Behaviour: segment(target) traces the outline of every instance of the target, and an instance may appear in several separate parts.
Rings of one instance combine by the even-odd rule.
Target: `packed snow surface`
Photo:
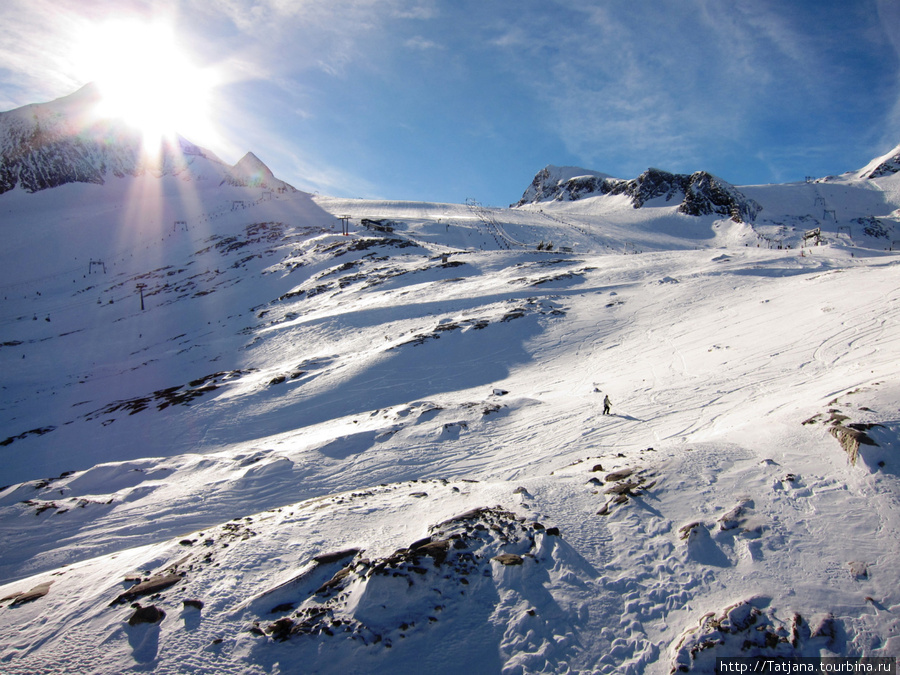
[[[622,194],[501,209],[464,205],[334,199],[211,180],[198,159],[191,171],[160,177],[148,174],[0,195],[3,401],[0,407],[0,671],[7,673],[626,673],[713,672],[716,656],[900,656],[900,267],[894,251],[897,175],[867,181],[850,175],[822,182],[740,188],[762,208],[755,222],[683,214],[662,199],[638,209]],[[265,173],[252,155],[243,168]]]

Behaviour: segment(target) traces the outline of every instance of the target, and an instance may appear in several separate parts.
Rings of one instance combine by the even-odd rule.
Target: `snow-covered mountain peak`
[[[247,152],[230,170],[227,180],[232,184],[250,187],[260,187],[278,190],[295,190],[292,186],[276,178],[267,165],[251,152]]]
[[[164,140],[159,153],[150,155],[144,152],[141,133],[119,120],[98,115],[99,90],[95,84],[88,84],[74,93],[47,103],[32,104],[0,114],[0,194],[17,187],[33,192],[77,182],[100,184],[113,177],[138,176],[148,172],[156,176],[173,175],[217,180],[237,185],[283,189],[292,188],[276,178],[260,160],[249,152],[235,167],[230,167],[213,153],[179,136]]]
[[[898,145],[887,153],[874,159],[861,169],[855,175],[859,178],[869,179],[880,178],[900,172],[900,145]]]
[[[574,201],[588,197],[626,195],[637,210],[653,200],[662,199],[668,204],[674,200],[680,213],[694,216],[716,214],[730,217],[737,222],[753,220],[762,208],[759,204],[743,195],[736,187],[705,171],[699,171],[692,174],[675,174],[655,168],[650,168],[633,180],[616,179],[606,174],[573,167],[558,167],[548,166],[537,174],[516,206],[549,201]]]

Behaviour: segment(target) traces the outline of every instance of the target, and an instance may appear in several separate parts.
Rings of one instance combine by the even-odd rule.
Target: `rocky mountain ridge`
[[[758,203],[747,197],[731,184],[705,171],[699,171],[692,174],[675,174],[651,167],[635,179],[624,180],[585,170],[584,175],[565,177],[557,167],[547,166],[539,172],[516,206],[547,201],[571,201],[599,195],[625,195],[631,198],[634,208],[641,208],[653,199],[664,198],[667,203],[675,199],[680,200],[678,211],[687,215],[697,216],[715,214],[727,216],[736,222],[752,221],[762,208]]]

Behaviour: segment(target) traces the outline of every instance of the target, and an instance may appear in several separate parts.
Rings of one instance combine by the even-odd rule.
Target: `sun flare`
[[[177,132],[197,141],[212,136],[209,116],[211,95],[216,83],[212,71],[195,65],[180,46],[173,31],[163,24],[139,22],[135,20],[117,20],[93,26],[83,33],[77,58],[83,70],[98,86],[102,95],[100,115],[119,118],[143,133],[145,151],[152,152],[158,149],[163,139]]]

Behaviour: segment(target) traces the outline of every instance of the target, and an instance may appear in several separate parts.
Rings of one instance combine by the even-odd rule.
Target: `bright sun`
[[[83,33],[77,58],[81,70],[100,87],[102,99],[101,115],[120,118],[143,133],[145,149],[151,152],[159,148],[162,139],[177,132],[198,141],[211,136],[209,114],[211,93],[216,83],[212,71],[195,66],[180,47],[171,29],[162,24],[141,22],[133,20],[116,20],[93,26]]]

